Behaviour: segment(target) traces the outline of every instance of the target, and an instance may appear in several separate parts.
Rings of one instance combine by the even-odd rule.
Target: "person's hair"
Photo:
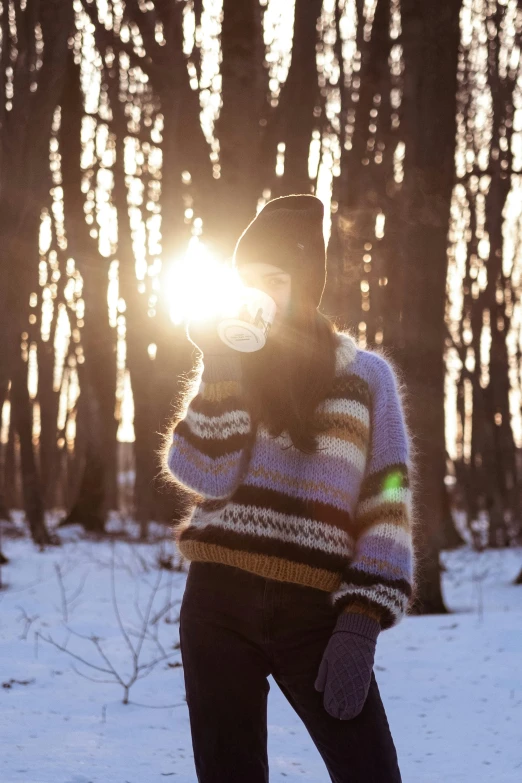
[[[255,423],[264,423],[272,437],[276,437],[286,430],[294,447],[302,452],[310,454],[318,451],[317,435],[327,428],[314,414],[316,408],[327,396],[335,376],[337,326],[301,295],[293,281],[293,288],[289,312],[282,320],[279,330],[268,336],[267,343],[260,352],[242,354],[243,389],[251,417]]]

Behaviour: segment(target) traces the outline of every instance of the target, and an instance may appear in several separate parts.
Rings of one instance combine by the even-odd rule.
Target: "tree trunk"
[[[21,460],[26,514],[35,542],[43,545],[51,540],[45,528],[41,492],[32,439],[32,407],[27,390],[27,369],[20,357],[21,334],[27,327],[29,295],[37,286],[37,272],[35,261],[37,256],[39,214],[49,183],[49,138],[53,114],[60,95],[68,38],[74,27],[74,13],[71,5],[52,0],[45,4],[29,3],[23,8],[17,4],[17,27],[14,41],[8,38],[12,33],[5,12],[2,17],[3,30],[2,61],[12,69],[13,99],[10,112],[6,112],[4,101],[0,110],[0,158],[2,166],[2,177],[0,185],[0,234],[2,238],[2,259],[0,263],[0,331],[3,341],[3,349],[0,353],[0,386],[11,380],[13,424],[20,434]],[[35,62],[40,56],[36,51],[35,27],[38,22],[43,40],[43,55],[38,67]]]
[[[68,244],[68,252],[72,255],[83,278],[83,295],[85,302],[85,323],[81,331],[85,362],[78,365],[80,394],[88,397],[79,406],[78,415],[87,417],[83,425],[88,436],[83,464],[84,475],[79,484],[79,495],[66,519],[68,523],[78,522],[86,528],[99,532],[104,529],[108,507],[116,502],[116,440],[117,424],[114,418],[116,382],[115,334],[109,323],[107,299],[108,275],[108,263],[99,254],[84,219],[84,196],[81,189],[82,171],[80,166],[81,152],[80,134],[83,109],[79,67],[75,64],[71,51],[68,62],[67,82],[64,89],[62,121],[60,132],[65,210]]]
[[[456,527],[453,519],[449,493],[444,485],[441,490],[442,494],[442,507],[443,509],[441,547],[444,549],[455,549],[464,544],[465,542],[458,531]]]
[[[33,541],[42,547],[53,542],[46,528],[40,481],[36,464],[33,443],[33,407],[29,396],[27,384],[27,365],[20,357],[14,368],[11,399],[13,423],[20,440],[22,480],[25,513]]]
[[[6,469],[7,443],[0,442],[0,520],[9,520],[10,516],[6,502],[5,492],[6,482]],[[0,387],[0,429],[2,428],[4,405],[6,404],[8,397],[8,385],[5,381]]]
[[[41,428],[39,444],[39,461],[42,486],[44,494],[44,505],[46,509],[56,508],[57,504],[57,497],[59,473],[58,466],[60,456],[57,444],[57,424],[59,401],[59,392],[54,391],[53,384],[55,351],[54,346],[54,338],[56,326],[56,319],[54,319],[49,340],[45,342],[41,338],[38,342],[38,394],[37,398],[40,405],[40,412]]]
[[[105,533],[106,511],[106,481],[104,460],[100,452],[100,446],[102,442],[101,431],[103,424],[100,407],[96,395],[85,378],[79,400],[78,421],[83,431],[81,440],[84,447],[84,452],[82,456],[83,468],[78,491],[75,502],[69,513],[60,523],[60,527],[72,524],[81,524],[85,530],[92,533],[101,534]]]
[[[340,318],[341,325],[348,325],[359,334],[362,344],[381,344],[384,336],[396,346],[400,338],[394,325],[401,308],[401,264],[394,225],[394,200],[400,196],[401,185],[395,182],[393,175],[393,153],[400,138],[392,122],[389,95],[392,88],[396,87],[389,65],[391,42],[389,33],[390,19],[389,3],[379,0],[369,36],[360,6],[357,33],[360,68],[352,73],[350,79],[345,75],[341,77],[341,175],[334,179],[332,201],[339,206],[332,218],[332,232],[328,253],[329,261],[336,266],[335,282],[337,288],[328,292],[328,309]],[[376,218],[381,213],[386,214],[386,229],[383,236],[376,235]],[[338,18],[337,37],[341,35]]]
[[[313,183],[309,177],[308,166],[309,152],[312,134],[318,123],[314,110],[321,105],[317,68],[318,21],[321,14],[322,0],[296,0],[292,58],[287,79],[281,90],[279,111],[271,124],[269,139],[273,143],[268,149],[271,157],[266,161],[267,169],[261,172],[265,178],[268,174],[272,181],[272,197],[286,194],[311,192]],[[278,142],[285,142],[284,163],[284,174],[280,177],[274,176],[277,146]]]
[[[415,547],[419,554],[415,611],[419,613],[442,613],[446,611],[441,591],[439,553],[442,543],[442,523],[445,511],[442,496],[445,472],[444,386],[445,372],[443,357],[446,333],[444,318],[447,270],[447,252],[451,197],[454,180],[454,150],[456,127],[456,79],[458,48],[460,37],[459,20],[460,2],[449,0],[432,5],[402,0],[405,72],[404,85],[404,127],[406,146],[405,175],[406,191],[401,226],[404,251],[404,308],[402,314],[402,350],[398,351],[408,391],[409,423],[415,438],[417,470]]]
[[[224,0],[221,38],[222,60],[221,66],[222,84],[222,107],[215,128],[215,136],[219,139],[220,153],[220,179],[215,179],[209,193],[213,198],[207,202],[204,218],[204,234],[219,250],[223,255],[230,255],[240,234],[255,214],[257,201],[262,192],[258,150],[263,129],[259,122],[264,108],[266,75],[263,66],[264,50],[262,30],[262,12],[259,0]],[[276,166],[275,155],[271,165]]]

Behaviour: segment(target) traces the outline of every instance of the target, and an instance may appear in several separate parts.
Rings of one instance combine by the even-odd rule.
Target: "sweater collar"
[[[337,334],[338,344],[336,348],[336,375],[338,376],[344,374],[350,364],[354,361],[358,348],[352,336],[346,332],[338,332]]]

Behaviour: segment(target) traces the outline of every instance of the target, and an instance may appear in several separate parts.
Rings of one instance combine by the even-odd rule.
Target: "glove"
[[[237,351],[225,344],[219,336],[217,328],[220,320],[217,316],[211,319],[203,321],[192,321],[187,326],[187,337],[192,344],[202,352],[205,357],[218,355],[223,356],[237,355]]]
[[[211,382],[233,380],[240,380],[242,376],[241,356],[239,352],[225,344],[219,336],[217,329],[220,318],[215,317],[209,320],[191,322],[187,326],[186,334],[190,342],[203,353],[203,361],[204,367],[202,379]]]
[[[362,710],[367,697],[371,681],[377,638],[381,628],[378,621],[364,614],[346,612],[339,615],[336,625],[323,655],[315,685],[315,690],[324,691],[324,707],[331,716],[343,720],[349,720],[357,716]]]

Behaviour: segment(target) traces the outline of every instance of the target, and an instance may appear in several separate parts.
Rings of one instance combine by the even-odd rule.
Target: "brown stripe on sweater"
[[[327,427],[329,430],[320,434],[327,437],[331,436],[346,441],[351,442],[356,446],[365,454],[369,444],[369,427],[354,416],[347,414],[337,412],[333,413],[327,412],[316,412],[317,422],[322,426]]]
[[[409,530],[411,525],[409,512],[406,504],[402,502],[397,503],[389,502],[384,502],[379,504],[364,514],[357,514],[354,521],[357,532],[364,530],[375,524],[390,523],[398,527]]]
[[[362,614],[370,617],[380,623],[382,616],[382,611],[378,611],[376,606],[371,608],[365,606],[361,603],[353,600],[353,602],[345,605],[342,609],[342,613],[351,613]]]

